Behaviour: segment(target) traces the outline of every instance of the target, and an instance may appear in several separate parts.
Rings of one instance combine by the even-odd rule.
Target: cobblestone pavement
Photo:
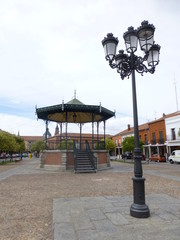
[[[64,240],[112,240],[110,239],[119,240],[138,240],[142,239],[147,240],[171,240],[179,239],[180,235],[180,199],[175,198],[168,195],[169,194],[148,194],[146,197],[146,202],[150,209],[150,217],[146,219],[138,219],[130,216],[130,207],[132,203],[132,195],[118,196],[87,197],[73,198],[64,198],[54,199],[53,206],[53,215],[54,237],[55,240],[63,239]],[[167,180],[171,180],[180,181],[180,166],[176,165],[171,166],[169,163],[152,163],[144,165],[144,175],[148,174],[153,176],[162,177]],[[133,169],[132,165],[125,165],[114,162],[112,164],[112,168],[106,171],[112,172],[127,173],[131,173]],[[170,171],[167,170],[171,167]]]
[[[131,217],[129,213],[129,208],[132,202],[132,196],[127,196],[123,197],[115,196],[92,197],[74,198],[67,199],[65,198],[55,199],[53,206],[54,239],[57,240],[63,239],[64,240],[109,240],[113,239],[120,240],[132,240],[136,239],[153,240],[158,240],[179,239],[180,233],[180,200],[171,197],[165,194],[152,194],[147,196],[148,204],[151,209],[151,217],[144,219],[139,219]]]
[[[129,209],[132,202],[132,186],[133,164],[125,163],[112,162],[112,167],[108,170],[100,171],[95,174],[75,174],[72,172],[58,172],[47,171],[39,168],[39,159],[25,159],[23,161],[6,165],[0,165],[0,240],[26,240],[74,239],[78,240],[95,239],[160,239],[167,240],[179,239],[180,231],[177,226],[180,226],[180,165],[176,164],[172,165],[168,163],[157,163],[143,164],[144,175],[146,179],[145,183],[146,191],[146,202],[150,209],[151,217],[147,219],[137,219],[129,216]]]

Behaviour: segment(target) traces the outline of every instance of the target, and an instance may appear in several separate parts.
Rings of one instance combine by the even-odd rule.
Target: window
[[[171,131],[171,140],[176,140],[175,128],[172,128]]]
[[[152,134],[152,143],[155,144],[156,144],[156,136],[155,132],[153,133]]]
[[[163,135],[163,131],[160,131],[159,134],[159,143],[162,144],[164,143]]]
[[[147,134],[144,135],[145,143],[145,144],[149,143],[147,141]]]

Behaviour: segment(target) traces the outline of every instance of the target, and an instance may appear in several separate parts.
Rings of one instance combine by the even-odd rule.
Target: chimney
[[[164,119],[166,115],[164,114],[166,113],[163,113],[163,117]]]
[[[130,131],[130,124],[126,125],[128,126],[128,131]]]

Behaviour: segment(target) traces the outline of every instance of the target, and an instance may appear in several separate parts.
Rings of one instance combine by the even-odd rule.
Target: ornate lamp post
[[[138,117],[137,108],[136,89],[135,76],[135,70],[142,75],[145,71],[145,73],[150,72],[152,75],[155,71],[155,67],[159,62],[159,56],[160,46],[154,43],[154,35],[155,27],[147,21],[143,21],[140,26],[136,31],[133,27],[129,27],[127,32],[123,35],[125,42],[127,54],[125,54],[123,50],[120,50],[118,54],[116,54],[116,50],[118,43],[118,38],[115,38],[112,33],[107,34],[107,36],[102,42],[105,52],[105,59],[108,61],[111,68],[116,68],[122,80],[126,77],[132,76],[132,84],[133,106],[134,130],[135,145],[134,152],[134,168],[133,187],[133,203],[130,208],[130,215],[134,217],[141,218],[146,218],[150,216],[150,212],[148,207],[145,202],[145,188],[144,183],[145,179],[143,176],[142,165],[141,161],[142,159],[140,147],[139,142]],[[140,48],[144,53],[144,57],[137,56],[134,54],[137,49],[138,41],[139,39]]]

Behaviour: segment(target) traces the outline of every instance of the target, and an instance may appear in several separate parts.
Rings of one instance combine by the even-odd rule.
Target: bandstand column
[[[65,148],[67,151],[67,132],[68,118],[68,113],[66,111],[66,126],[65,139]]]
[[[97,122],[97,146],[99,150],[99,122]]]
[[[47,142],[48,128],[48,121],[47,119],[45,123],[46,123],[45,139],[45,147],[47,150],[48,147]]]
[[[105,150],[106,145],[105,141],[106,129],[106,124],[105,123],[106,123],[104,119],[104,148]]]
[[[82,123],[80,123],[80,149],[81,151],[82,139]]]
[[[92,113],[92,149],[94,149],[94,113]]]
[[[61,141],[62,143],[62,122],[60,122],[60,150],[62,146]]]

